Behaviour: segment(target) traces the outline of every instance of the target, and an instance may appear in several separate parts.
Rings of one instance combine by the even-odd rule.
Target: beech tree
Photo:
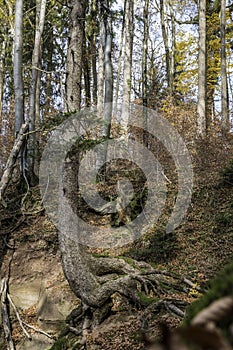
[[[226,58],[226,0],[221,0],[221,18],[220,22],[221,44],[221,103],[222,125],[222,132],[225,137],[226,133],[230,130],[229,115],[228,109],[229,110],[228,96],[227,79]]]
[[[206,112],[207,94],[206,89],[207,77],[206,50],[206,0],[199,0],[199,39],[198,62],[198,93],[197,116],[197,131],[199,136],[204,137],[206,133],[207,129],[206,115],[207,111]]]
[[[29,128],[30,134],[27,146],[27,158],[28,176],[29,182],[33,185],[35,182],[34,166],[35,158],[35,145],[36,137],[35,132],[36,110],[37,95],[38,95],[37,91],[40,91],[39,70],[40,59],[41,51],[41,43],[45,20],[46,4],[46,0],[37,0],[36,13],[36,22],[35,37],[33,54],[32,61],[32,73],[30,90],[29,99]]]
[[[133,47],[134,25],[134,1],[127,0],[125,10],[125,38],[124,57],[124,61],[123,84],[123,92],[122,105],[121,122],[122,128],[126,131],[127,129],[129,117],[130,99],[131,95],[131,85],[132,61]]]
[[[15,104],[15,132],[17,137],[19,132],[24,121],[24,86],[22,69],[23,65],[22,59],[23,53],[23,0],[16,0],[15,7],[15,31],[14,36],[15,34],[14,41],[14,82]],[[24,154],[23,147],[20,152],[20,171],[21,175],[25,174],[25,167],[26,167]]]
[[[66,77],[66,110],[69,112],[74,112],[80,109],[81,105],[81,82],[83,62],[83,53],[84,37],[85,19],[86,7],[87,3],[83,0],[71,0],[67,2],[70,9],[70,21],[69,38],[67,58]]]

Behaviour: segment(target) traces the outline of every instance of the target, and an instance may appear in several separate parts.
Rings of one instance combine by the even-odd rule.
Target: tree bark
[[[226,0],[221,0],[221,19],[220,23],[221,35],[221,110],[222,118],[221,122],[222,126],[222,132],[223,136],[226,136],[230,129],[229,111],[228,96],[227,79],[226,58]]]
[[[170,52],[168,40],[168,34],[165,20],[164,1],[165,0],[160,0],[160,15],[162,34],[164,47],[165,49],[165,53],[166,69],[166,73],[168,89],[170,90],[171,86],[170,76],[171,72],[170,56]]]
[[[104,28],[103,19],[101,20],[100,29],[100,37],[98,51],[98,77],[97,81],[98,81],[97,87],[98,95],[97,102],[97,106],[98,116],[101,118],[103,118],[104,98],[104,50],[103,45],[104,37],[103,39],[104,32]]]
[[[5,60],[6,56],[7,38],[7,31],[4,30],[4,33],[2,34],[3,38],[1,45],[0,60],[0,134],[1,132],[2,125],[2,121],[3,97],[4,88],[5,74]]]
[[[125,39],[124,58],[124,62],[123,85],[123,91],[122,106],[121,121],[121,125],[124,131],[127,132],[129,117],[130,101],[131,91],[131,87],[132,81],[131,83],[132,63],[133,42],[134,30],[134,0],[127,0],[126,4],[125,17]]]
[[[61,252],[63,270],[71,288],[77,297],[81,299],[81,307],[82,311],[77,322],[85,323],[85,316],[88,316],[93,328],[107,317],[111,311],[113,294],[117,292],[128,299],[132,303],[136,306],[141,307],[146,307],[139,295],[142,293],[148,296],[154,293],[157,296],[163,288],[163,282],[167,285],[180,290],[181,286],[186,281],[180,279],[165,271],[154,270],[149,264],[142,262],[134,261],[130,264],[121,258],[95,257],[87,253],[87,247],[81,244],[79,238],[79,234],[83,235],[83,230],[74,224],[75,216],[78,212],[78,183],[79,163],[83,155],[81,150],[78,155],[70,153],[65,162],[63,169],[63,174],[60,188],[58,218],[59,216],[59,241]]]
[[[206,46],[206,0],[200,0],[199,7],[199,44],[198,67],[198,94],[197,117],[197,132],[199,137],[205,137],[207,130],[206,102],[207,100],[206,88],[207,78],[207,70],[206,57],[207,53]]]
[[[67,112],[74,112],[80,109],[81,105],[81,94],[82,86],[81,88],[82,74],[83,52],[84,34],[85,22],[86,4],[86,0],[69,0],[68,4],[71,10],[70,15],[70,22],[71,20],[69,35],[69,41],[67,57],[66,78],[66,108]]]
[[[22,59],[23,55],[23,0],[16,0],[15,7],[15,18],[14,41],[14,54],[13,58],[14,66],[14,84],[15,106],[15,134],[17,138],[19,132],[24,121],[24,92],[23,71],[22,73],[23,65]],[[20,174],[22,178],[25,173],[26,163],[24,152],[24,149],[22,148],[19,154],[19,160]]]
[[[112,51],[112,23],[111,12],[108,0],[104,1],[104,7],[102,7],[103,24],[102,41],[103,39],[104,61],[104,124],[104,128],[102,136],[107,137],[111,136],[110,135],[111,123],[112,119],[113,97],[113,74],[112,59],[111,55]]]
[[[30,90],[29,103],[29,129],[30,133],[28,141],[27,150],[28,179],[30,184],[33,185],[35,184],[35,175],[34,171],[35,155],[35,146],[36,136],[34,132],[35,130],[36,113],[36,109],[38,82],[38,78],[39,76],[38,71],[40,64],[40,57],[42,36],[44,27],[45,20],[46,6],[46,0],[37,0],[36,11],[36,28],[34,46],[32,61],[32,74]]]
[[[148,18],[149,12],[148,14],[149,4],[149,0],[145,0],[144,9],[143,19],[144,31],[143,40],[142,61],[142,90],[143,110],[143,140],[146,144],[147,140],[147,135],[145,131],[148,130],[147,127],[147,115],[148,95],[148,80],[147,76],[148,72],[147,62],[148,56],[148,47],[149,31]]]
[[[14,79],[15,101],[15,131],[17,135],[24,121],[24,88],[22,72],[22,65],[23,43],[23,0],[16,0],[15,7],[15,27],[14,50]]]
[[[122,62],[123,46],[124,40],[125,22],[125,17],[126,1],[128,0],[124,0],[124,9],[122,22],[121,37],[119,52],[118,65],[117,74],[117,78],[115,90],[115,102],[114,106],[113,117],[116,118],[117,116],[118,101],[119,95],[120,85],[120,81],[122,66]]]

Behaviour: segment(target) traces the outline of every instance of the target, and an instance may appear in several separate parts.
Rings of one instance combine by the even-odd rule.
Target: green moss
[[[136,263],[135,265],[135,260],[129,257],[121,256],[116,257],[119,259],[123,259],[127,264],[135,268],[137,268]]]
[[[67,350],[67,342],[66,337],[61,337],[63,338],[58,338],[57,340],[49,350]]]
[[[150,296],[148,296],[143,293],[139,291],[137,292],[141,302],[143,306],[148,306],[152,304],[153,303],[158,301],[158,298]]]
[[[190,305],[187,310],[187,314],[186,318],[184,322],[186,325],[190,324],[191,320],[203,309],[207,307],[214,301],[224,296],[233,295],[233,262],[226,266],[222,272],[212,281],[209,284],[208,290],[205,295]],[[233,315],[227,319],[220,322],[219,326],[224,329],[227,329],[229,324],[233,323]]]
[[[69,333],[66,335],[65,336],[61,334],[59,338],[58,338],[51,348],[47,349],[50,350],[77,350],[81,348],[83,346],[78,343],[78,337],[71,333]]]

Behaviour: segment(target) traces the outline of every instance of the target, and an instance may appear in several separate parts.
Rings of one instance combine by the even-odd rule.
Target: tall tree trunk
[[[71,10],[70,17],[71,20],[69,36],[69,42],[67,58],[66,79],[66,110],[69,112],[73,112],[79,110],[81,106],[81,93],[82,71],[83,54],[84,32],[85,24],[86,0],[69,0],[68,4]]]
[[[142,60],[142,92],[143,106],[146,106],[147,108],[147,87],[148,89],[147,82],[147,66],[148,46],[149,33],[148,18],[148,14],[149,0],[145,0],[144,10],[143,19],[144,30],[143,41]]]
[[[2,122],[3,96],[4,90],[5,72],[5,60],[6,56],[7,38],[7,31],[4,31],[3,38],[1,45],[0,58],[0,134],[1,132],[2,126]]]
[[[15,130],[16,138],[18,134],[24,121],[24,87],[22,69],[23,42],[23,0],[16,0],[15,7],[15,18],[14,41],[14,54],[13,58],[14,62],[14,83],[15,105]],[[21,178],[24,174],[26,165],[25,162],[24,151],[24,147],[22,147],[19,154],[19,161]]]
[[[132,59],[133,44],[134,28],[134,0],[127,0],[126,4],[125,15],[125,38],[124,59],[124,63],[123,86],[122,110],[121,117],[121,124],[125,132],[127,131],[129,116],[131,90],[131,87]]]
[[[175,89],[174,85],[176,66],[176,61],[175,63],[176,57],[176,26],[175,21],[174,10],[173,6],[172,1],[169,1],[170,14],[171,20],[171,41],[172,39],[171,49],[170,60],[171,58],[170,67],[170,84],[171,94],[174,95],[174,89]]]
[[[88,39],[86,38],[84,44],[83,67],[84,82],[85,88],[85,105],[86,107],[90,107],[91,105],[91,89],[90,76],[90,72],[91,66],[90,68],[91,58],[91,54]]]
[[[147,130],[147,108],[146,108],[148,104],[148,81],[147,77],[148,71],[147,63],[148,55],[148,47],[149,31],[148,18],[149,0],[145,0],[143,18],[144,31],[143,40],[142,61],[142,90],[143,110],[143,140],[146,144],[147,140],[147,135],[144,130]]]
[[[104,118],[105,126],[103,132],[103,136],[108,137],[110,136],[111,123],[112,117],[113,91],[113,71],[111,54],[112,50],[112,27],[109,4],[109,1],[105,1],[105,6],[102,11],[103,11],[103,34],[102,41],[103,39],[104,59]]]
[[[97,89],[98,93],[97,106],[98,116],[101,118],[103,118],[104,98],[104,50],[103,45],[105,38],[103,38],[104,34],[104,26],[103,19],[101,20],[100,31],[100,37],[98,51],[98,82]]]
[[[199,5],[199,45],[198,68],[198,94],[197,117],[197,130],[198,136],[204,137],[206,135],[207,127],[206,104],[207,97],[206,90],[206,84],[207,70],[206,57],[207,53],[206,46],[206,0],[200,0]]]
[[[165,53],[166,69],[166,73],[168,89],[170,90],[171,86],[170,76],[171,72],[170,59],[170,51],[169,46],[167,29],[165,21],[164,1],[165,0],[160,0],[160,15],[162,34],[164,47],[165,49]]]
[[[221,33],[221,107],[222,121],[221,119],[222,127],[222,133],[224,137],[230,129],[229,111],[228,104],[228,98],[227,79],[226,58],[226,0],[221,0],[221,19],[220,23]]]
[[[15,128],[16,136],[19,131],[24,121],[24,88],[22,72],[22,64],[23,42],[23,0],[16,0],[15,7],[15,27],[14,50],[14,79],[15,101]]]
[[[124,0],[124,9],[122,22],[121,37],[119,52],[118,65],[117,74],[117,78],[115,90],[115,101],[113,115],[115,119],[117,116],[118,101],[119,95],[120,85],[120,81],[122,65],[122,60],[123,46],[124,40],[125,22],[125,14],[126,4],[127,0]]]
[[[29,104],[29,127],[30,135],[28,141],[27,159],[28,167],[28,178],[30,183],[34,186],[35,178],[34,170],[35,154],[35,144],[36,136],[34,132],[35,131],[36,109],[36,98],[38,79],[38,70],[40,66],[40,61],[41,43],[44,26],[46,9],[46,0],[37,0],[36,7],[36,26],[34,47],[32,61],[32,77],[30,89]]]
[[[93,88],[92,86],[93,94],[92,92],[94,106],[97,106],[97,99],[98,101],[97,94],[98,90],[97,89],[98,84],[97,67],[97,51],[96,47],[97,43],[97,34],[99,29],[99,25],[97,29],[96,30],[97,16],[97,0],[92,0],[91,7],[92,30],[92,34],[90,38],[90,44],[91,58],[92,74]]]

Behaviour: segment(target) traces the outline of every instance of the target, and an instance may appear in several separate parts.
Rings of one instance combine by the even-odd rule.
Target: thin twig
[[[44,335],[47,337],[51,339],[56,340],[56,337],[54,336],[52,336],[42,330],[35,327],[26,323],[23,321],[22,320],[23,325],[29,328],[30,329],[34,330],[34,331]]]
[[[21,326],[23,332],[27,338],[31,341],[32,339],[31,335],[30,335],[24,327],[23,322],[20,317],[16,307],[9,294],[10,293],[7,293],[7,297],[11,305],[12,306],[16,316],[20,325],[20,328]]]

